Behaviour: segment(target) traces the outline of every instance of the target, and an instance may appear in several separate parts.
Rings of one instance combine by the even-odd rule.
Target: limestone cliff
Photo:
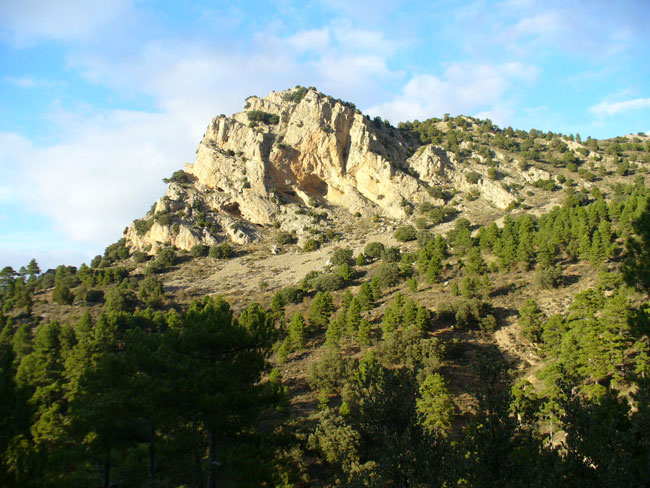
[[[477,188],[484,199],[499,208],[506,208],[515,198],[503,184],[484,177],[477,183],[467,182],[468,163],[456,163],[454,155],[437,146],[422,146],[402,131],[365,116],[351,104],[336,100],[317,91],[298,88],[282,92],[273,92],[264,98],[248,97],[244,110],[229,117],[221,115],[211,121],[197,150],[195,162],[173,176],[166,195],[159,200],[145,218],[134,222],[126,231],[127,242],[135,249],[155,251],[157,247],[171,245],[186,250],[199,243],[210,245],[225,238],[241,244],[263,237],[265,226],[278,225],[283,229],[301,231],[311,220],[299,211],[287,211],[295,206],[315,205],[363,216],[378,214],[395,219],[408,218],[410,207],[432,199],[426,189],[431,186],[451,185],[462,191]],[[479,173],[487,170],[479,165]]]

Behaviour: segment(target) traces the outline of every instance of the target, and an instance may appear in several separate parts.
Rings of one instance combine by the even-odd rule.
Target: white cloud
[[[427,75],[415,75],[406,85],[401,93],[391,101],[370,107],[367,112],[381,115],[394,122],[408,120],[428,118],[446,113],[471,115],[476,113],[491,114],[494,120],[504,125],[511,114],[510,103],[507,99],[509,91],[516,82],[533,82],[539,73],[538,67],[517,63],[506,63],[501,65],[457,63],[449,66],[441,76]]]
[[[2,79],[7,83],[21,88],[28,88],[26,89],[37,88],[49,88],[62,85],[62,82],[55,82],[43,79],[36,78],[32,76],[24,76],[20,77],[10,76],[6,76]]]
[[[40,146],[23,137],[5,133],[0,135],[1,144],[11,141],[12,150],[0,153],[5,188],[12,189],[6,197],[21,200],[24,206],[31,211],[51,218],[58,229],[75,241],[89,243],[100,248],[120,237],[123,228],[133,219],[140,216],[162,194],[164,187],[160,180],[178,168],[194,154],[188,150],[194,142],[185,128],[167,115],[113,110],[102,117],[90,118],[80,113],[67,113],[60,121],[60,126],[66,133],[61,141],[52,145]],[[7,174],[5,169],[16,168]]]
[[[616,102],[603,101],[589,108],[589,112],[599,117],[611,116],[623,112],[627,112],[633,110],[637,110],[650,108],[650,98],[638,98],[638,99]]]
[[[300,31],[291,36],[287,40],[288,44],[298,52],[305,51],[324,51],[329,47],[331,40],[329,27],[323,27],[325,28],[305,31]]]
[[[0,1],[0,31],[4,31],[9,34],[11,41],[20,45],[26,44],[39,40],[66,40],[90,37],[112,22],[127,15],[132,8],[130,0],[97,0],[90,2],[86,0],[70,0],[60,1],[40,0]]]

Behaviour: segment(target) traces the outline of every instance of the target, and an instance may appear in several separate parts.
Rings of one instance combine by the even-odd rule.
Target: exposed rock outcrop
[[[127,242],[134,248],[154,252],[160,246],[172,245],[186,250],[197,244],[211,244],[226,239],[243,244],[262,237],[264,227],[278,222],[282,229],[302,230],[310,222],[309,218],[296,212],[287,217],[286,206],[311,205],[340,208],[352,214],[371,215],[378,214],[397,219],[408,217],[408,207],[432,199],[427,192],[427,187],[450,184],[467,191],[477,188],[482,196],[493,205],[505,209],[515,198],[502,184],[484,178],[473,184],[466,181],[467,165],[460,167],[443,147],[429,145],[420,147],[399,130],[367,118],[351,104],[332,99],[313,89],[296,88],[285,92],[273,92],[265,98],[249,97],[244,110],[230,117],[218,116],[211,121],[197,150],[195,162],[173,177],[167,193],[144,219],[134,222],[126,231]]]

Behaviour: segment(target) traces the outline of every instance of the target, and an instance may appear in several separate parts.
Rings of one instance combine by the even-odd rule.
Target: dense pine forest
[[[331,229],[314,233],[300,252],[335,246],[328,267],[307,273],[301,281],[271,291],[261,284],[255,297],[241,296],[235,305],[221,296],[186,297],[175,293],[165,277],[192,262],[227,261],[247,252],[241,245],[196,246],[187,254],[167,247],[152,258],[117,241],[88,265],[41,271],[35,259],[18,271],[6,266],[0,273],[0,486],[197,487],[201,486],[534,487],[650,486],[650,193],[644,175],[650,154],[648,139],[588,140],[575,151],[567,145],[580,137],[499,129],[490,122],[461,117],[400,124],[396,129],[380,119],[374,123],[413,141],[413,145],[435,144],[462,160],[476,153],[495,181],[508,167],[490,148],[510,154],[509,165],[545,167],[553,176],[531,185],[539,195],[562,195],[562,204],[535,214],[523,188],[501,223],[471,221],[454,203],[476,200],[474,193],[430,187],[431,201],[409,206],[410,221],[396,223],[392,236],[400,245],[366,241],[360,253],[339,243],[344,231],[315,208],[305,210]],[[516,322],[518,355],[501,347],[495,337],[510,319]],[[274,243],[296,247],[293,235],[277,232]],[[531,356],[530,365],[522,365],[521,354]],[[369,224],[385,222],[377,216]]]

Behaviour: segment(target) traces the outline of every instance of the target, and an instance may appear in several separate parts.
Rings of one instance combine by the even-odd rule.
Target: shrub
[[[113,287],[107,292],[105,306],[107,311],[128,312],[130,313],[134,311],[136,303],[136,298],[134,292],[118,287]]]
[[[102,290],[96,289],[91,289],[86,292],[85,297],[85,302],[88,304],[97,303],[101,302],[104,298],[104,293]]]
[[[382,260],[386,262],[393,263],[401,261],[401,251],[399,247],[393,247],[386,248],[382,254]]]
[[[147,266],[145,270],[145,274],[147,275],[159,273],[163,272],[165,270],[165,266],[161,264],[156,260],[150,262]]]
[[[380,287],[384,288],[392,286],[398,283],[401,277],[399,270],[399,266],[395,263],[384,263],[379,266],[375,271],[373,278],[376,280]]]
[[[210,258],[217,259],[228,259],[234,256],[234,250],[230,244],[226,243],[221,243],[211,247],[208,254]]]
[[[153,307],[157,307],[161,305],[163,296],[163,292],[162,283],[154,277],[147,277],[141,282],[139,290],[139,298],[148,306]]]
[[[300,303],[304,297],[304,293],[301,289],[294,287],[290,286],[279,290],[276,292],[272,300],[271,306],[273,311],[277,311],[282,309],[285,306],[290,303]]]
[[[210,248],[209,246],[202,244],[196,244],[191,248],[190,252],[191,256],[196,257],[204,257],[208,255]]]
[[[427,228],[428,226],[428,220],[422,217],[417,217],[414,222],[417,229],[421,231]]]
[[[558,265],[553,267],[539,268],[535,276],[535,280],[538,286],[545,289],[556,288],[561,285],[562,280],[561,269]]]
[[[338,290],[344,287],[346,283],[345,279],[341,275],[337,273],[328,273],[320,275],[312,281],[313,288],[318,291],[333,291]]]
[[[312,362],[309,366],[307,380],[310,387],[314,390],[319,390],[325,394],[330,394],[334,392],[344,384],[349,369],[348,365],[338,349],[328,347],[320,360]]]
[[[130,254],[128,249],[126,246],[126,240],[127,239],[123,238],[118,241],[110,245],[105,249],[103,262],[107,265],[115,261],[126,259],[128,258]]]
[[[330,260],[331,264],[335,266],[346,264],[351,264],[353,256],[353,251],[350,249],[344,249],[340,248],[335,250]]]
[[[487,172],[487,175],[490,180],[496,180],[498,177],[498,173],[495,167],[490,167]]]
[[[149,255],[141,251],[135,251],[132,256],[135,262],[137,263],[141,263],[145,262],[149,259]]]
[[[428,194],[433,198],[438,199],[445,199],[445,195],[442,189],[438,187],[428,187],[427,190]]]
[[[426,230],[420,230],[417,234],[417,239],[418,245],[420,248],[424,248],[427,244],[435,239],[435,238],[434,234]]]
[[[304,97],[307,93],[308,90],[304,87],[298,85],[294,90],[290,92],[283,95],[283,100],[288,102],[299,103]]]
[[[312,238],[313,239],[308,239],[305,243],[303,249],[305,252],[309,252],[314,251],[320,248],[320,242]]]
[[[168,226],[172,223],[173,219],[173,215],[167,212],[161,212],[157,214],[156,214],[154,218],[160,225],[164,226]]]
[[[159,251],[156,258],[156,263],[164,267],[170,267],[174,265],[176,261],[176,256],[173,250],[167,247]]]
[[[55,287],[52,296],[53,301],[61,305],[71,305],[74,300],[74,296],[68,287],[62,283],[58,283]]]
[[[398,241],[403,242],[414,241],[417,237],[417,232],[416,228],[411,225],[405,225],[401,226],[395,231],[394,236]]]
[[[134,226],[137,235],[141,237],[145,235],[150,229],[154,223],[154,219],[139,219],[134,221]]]
[[[286,232],[280,232],[276,238],[276,242],[280,245],[289,245],[295,243],[296,241],[295,237],[290,233]]]
[[[446,221],[451,217],[459,213],[457,209],[453,207],[446,207],[433,208],[428,214],[430,220],[432,225],[437,225]]]
[[[264,111],[257,110],[253,110],[246,113],[249,121],[254,123],[259,122],[269,125],[274,125],[278,124],[280,119],[278,115],[269,113]]]
[[[385,249],[383,244],[378,242],[371,242],[366,245],[363,252],[365,256],[373,259],[377,259],[381,257]]]
[[[183,170],[179,170],[174,172],[170,178],[163,178],[163,182],[167,184],[172,183],[176,183],[182,186],[192,183],[192,178],[190,174],[187,173]]]
[[[553,179],[539,179],[532,183],[534,187],[543,189],[547,191],[554,191],[558,189],[558,187]]]
[[[469,183],[473,184],[477,184],[480,180],[482,176],[478,173],[474,171],[470,171],[465,174],[466,179]]]

